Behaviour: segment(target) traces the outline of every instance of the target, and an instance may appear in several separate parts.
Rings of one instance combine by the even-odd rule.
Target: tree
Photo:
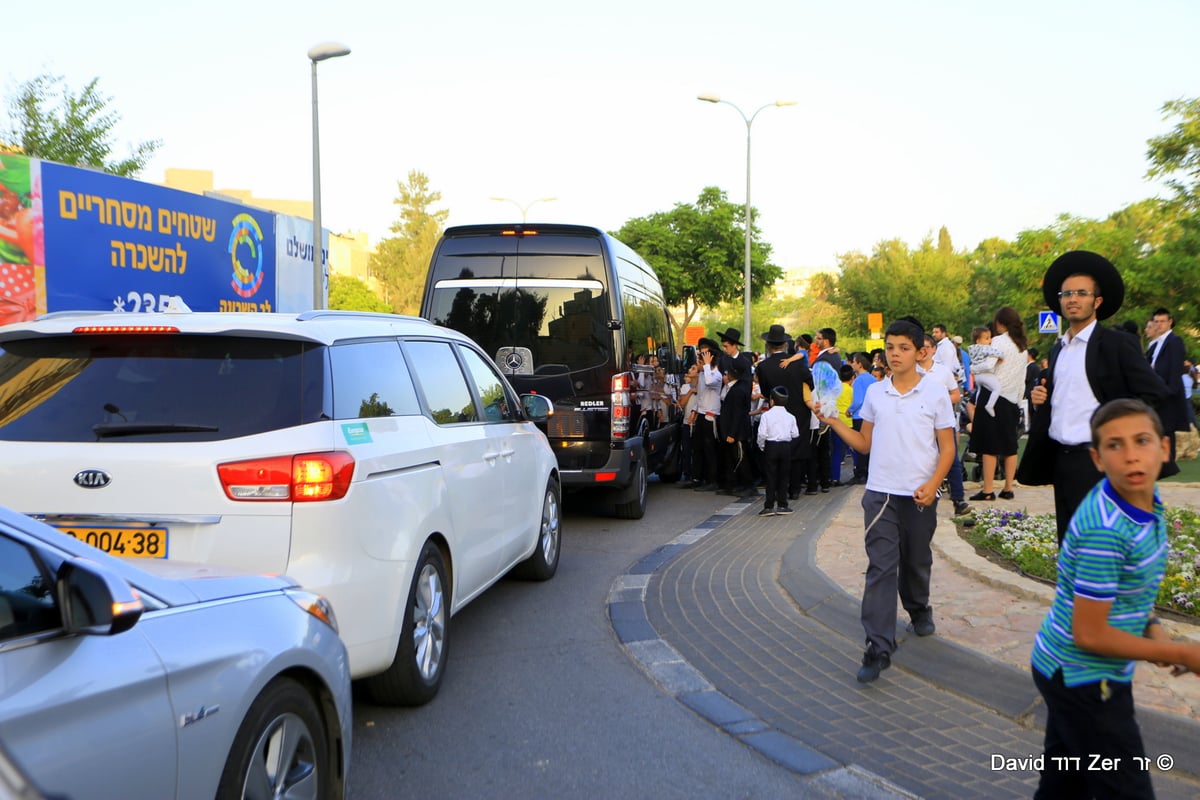
[[[1147,158],[1150,162],[1146,177],[1153,178],[1168,177],[1166,183],[1175,193],[1175,200],[1192,211],[1200,210],[1200,98],[1170,100],[1162,106],[1164,121],[1176,117],[1183,118],[1170,133],[1148,140]],[[1173,177],[1182,172],[1182,177]]]
[[[441,194],[430,190],[428,176],[417,170],[410,170],[406,184],[398,182],[398,197],[392,202],[400,208],[399,217],[390,227],[390,231],[398,235],[382,240],[369,261],[369,270],[385,287],[387,300],[397,313],[418,314],[422,292],[432,254],[449,214],[447,210],[431,210],[432,205],[441,200]]]
[[[372,291],[367,285],[357,278],[334,274],[330,276],[329,309],[352,310],[389,313],[392,309]]]
[[[695,204],[679,203],[671,210],[629,220],[613,235],[642,255],[654,268],[661,282],[668,307],[683,307],[683,318],[678,320],[672,312],[671,321],[678,339],[702,306],[711,307],[741,299],[744,294],[745,241],[744,234],[744,207],[730,202],[725,192],[716,187],[705,187]],[[762,240],[757,225],[752,224],[751,263],[751,299],[756,300],[783,275],[782,269],[770,262],[771,246]],[[758,212],[752,209],[752,220],[758,220]]]
[[[161,144],[158,140],[140,142],[133,146],[128,158],[112,160],[114,129],[122,117],[108,108],[113,98],[102,96],[98,89],[98,78],[94,78],[77,94],[73,94],[61,76],[42,74],[20,85],[16,95],[9,99],[11,127],[7,137],[11,147],[28,156],[72,165],[96,167],[115,175],[132,177],[140,173]]]

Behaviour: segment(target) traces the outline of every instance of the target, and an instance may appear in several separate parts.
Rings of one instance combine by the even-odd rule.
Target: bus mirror
[[[684,345],[683,350],[683,367],[682,372],[685,372],[693,366],[697,364],[697,352],[695,346],[691,345]]]

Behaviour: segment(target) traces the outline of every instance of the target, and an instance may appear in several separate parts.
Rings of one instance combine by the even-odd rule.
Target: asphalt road
[[[416,796],[464,798],[640,798],[789,798],[813,796],[814,787],[713,727],[666,693],[628,657],[615,636],[605,608],[613,581],[639,559],[720,509],[728,499],[651,483],[648,515],[636,522],[589,514],[580,498],[567,497],[561,561],[556,578],[544,584],[502,580],[451,620],[450,664],[439,694],[432,703],[418,709],[392,709],[356,701],[349,797],[354,800]]]

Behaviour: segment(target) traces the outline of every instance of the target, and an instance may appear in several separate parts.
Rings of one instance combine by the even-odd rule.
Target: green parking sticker
[[[351,445],[358,444],[371,443],[372,439],[368,425],[365,423],[348,423],[342,425],[342,431],[347,443]]]

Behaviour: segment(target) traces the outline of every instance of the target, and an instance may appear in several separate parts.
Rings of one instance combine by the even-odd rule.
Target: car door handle
[[[484,460],[490,462],[488,463],[494,465],[496,461],[501,454],[497,452],[488,452],[483,455]]]
[[[515,453],[515,449],[508,449],[500,451],[499,455],[500,455],[506,458],[511,458]]]

